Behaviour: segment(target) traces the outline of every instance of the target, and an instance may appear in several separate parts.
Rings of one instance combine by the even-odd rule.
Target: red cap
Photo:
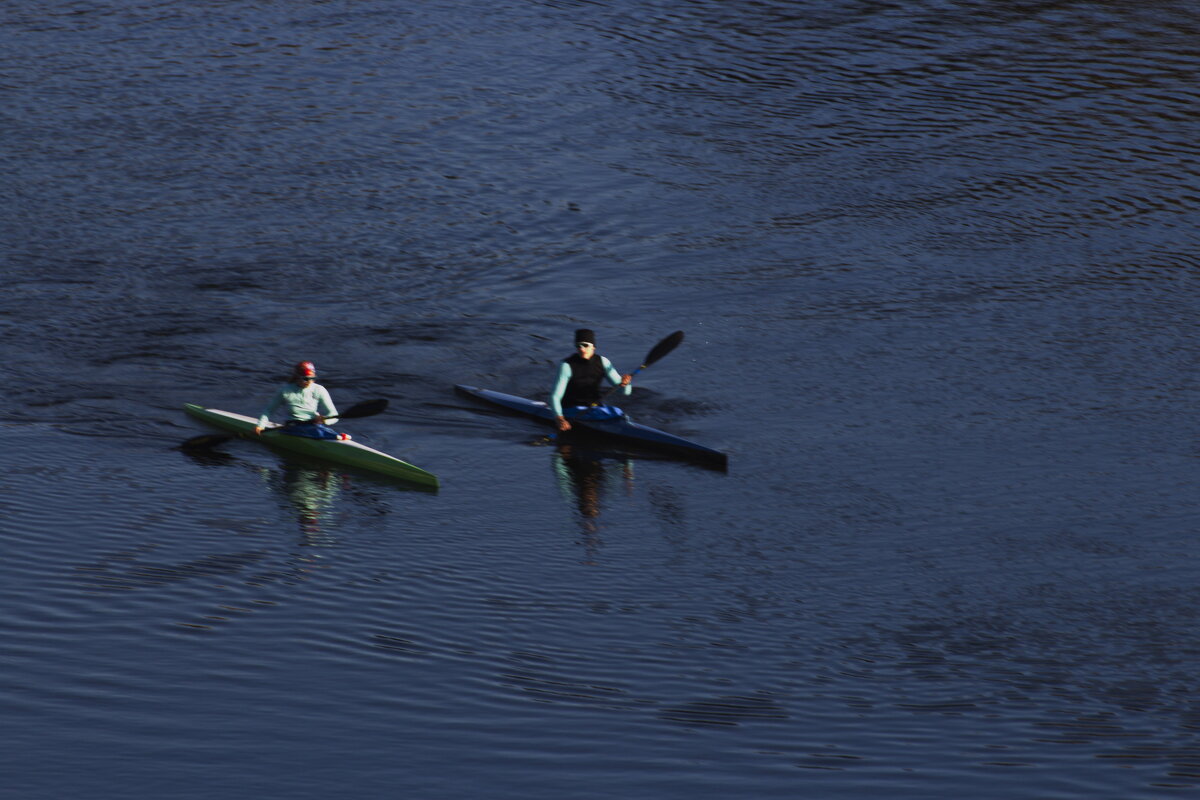
[[[316,371],[313,362],[309,361],[303,361],[296,364],[293,370],[293,374],[297,376],[316,376]]]

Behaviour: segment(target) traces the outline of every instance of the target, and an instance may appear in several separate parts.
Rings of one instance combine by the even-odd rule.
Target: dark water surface
[[[4,447],[0,475],[0,780],[10,797],[817,798],[1133,798],[1194,795],[1200,782],[1197,378],[1200,12],[1185,2],[515,2],[45,2],[0,2],[0,253]],[[686,330],[685,345],[641,376],[628,408],[638,418],[730,452],[728,475],[668,460],[560,454],[533,422],[491,414],[452,393],[456,382],[540,396],[578,326],[597,328],[602,351],[627,371],[667,332]],[[179,411],[186,401],[254,414],[290,361],[311,357],[339,403],[388,396],[389,413],[342,427],[441,476],[435,496],[236,441],[203,458],[173,448],[202,429]]]

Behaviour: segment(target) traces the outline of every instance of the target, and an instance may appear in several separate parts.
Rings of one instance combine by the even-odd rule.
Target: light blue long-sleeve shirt
[[[304,421],[314,420],[318,415],[326,417],[336,417],[337,412],[328,392],[323,386],[314,382],[303,387],[290,382],[279,387],[259,417],[258,426],[265,427],[272,413],[281,405],[285,407],[289,420]]]
[[[550,405],[555,416],[563,416],[562,401],[568,383],[572,375],[571,365],[564,361],[560,366],[555,385],[552,391],[550,399]],[[622,377],[605,356],[593,356],[599,358],[607,376],[614,385],[620,385]],[[623,392],[627,397],[631,392],[631,386],[627,385],[623,388]]]

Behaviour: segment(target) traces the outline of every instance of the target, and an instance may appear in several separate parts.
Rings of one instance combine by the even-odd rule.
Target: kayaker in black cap
[[[575,407],[589,407],[601,401],[601,382],[606,378],[615,386],[622,386],[624,394],[630,395],[632,375],[618,373],[607,358],[598,354],[595,349],[595,333],[588,329],[575,330],[575,354],[563,360],[560,366],[550,402],[559,431],[568,431],[572,427],[564,414],[564,407],[568,412]]]

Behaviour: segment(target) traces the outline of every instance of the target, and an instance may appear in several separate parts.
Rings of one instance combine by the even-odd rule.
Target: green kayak
[[[428,487],[437,488],[439,484],[435,475],[414,465],[352,440],[322,440],[274,432],[276,425],[265,431],[260,438],[253,433],[258,420],[248,416],[186,403],[184,409],[188,414],[226,431],[282,449],[397,478]]]

